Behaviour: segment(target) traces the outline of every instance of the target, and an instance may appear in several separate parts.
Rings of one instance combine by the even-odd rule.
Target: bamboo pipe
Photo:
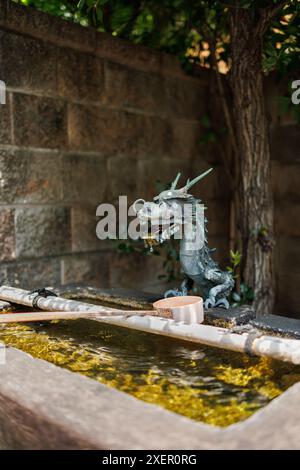
[[[58,311],[79,314],[85,314],[85,318],[91,319],[109,324],[166,336],[178,339],[234,351],[253,354],[290,362],[300,365],[300,341],[263,335],[256,337],[250,333],[236,334],[227,329],[199,324],[190,324],[178,323],[171,319],[162,318],[154,311],[124,311],[107,307],[103,307],[56,297],[38,298],[37,307],[54,313]],[[31,306],[34,296],[27,291],[10,287],[2,286],[0,290],[0,299],[23,305]],[[45,319],[43,312],[35,312]],[[15,319],[16,314],[12,314]],[[6,315],[2,314],[0,318]]]
[[[36,306],[40,309],[49,313],[52,312],[58,314],[63,312],[67,312],[75,314],[81,312],[86,316],[89,314],[97,314],[103,316],[122,315],[126,316],[135,315],[147,315],[158,316],[157,310],[125,310],[86,303],[54,296],[45,297],[40,297],[37,299]],[[30,294],[30,292],[25,290],[7,286],[0,286],[0,300],[6,300],[12,303],[29,307],[33,307],[33,301],[37,295],[36,293]],[[37,314],[44,318],[45,313],[39,312],[30,312],[36,315]],[[3,318],[5,314],[1,314],[0,318]],[[24,313],[24,315],[28,315],[28,313]],[[11,315],[18,315],[15,313]]]
[[[190,324],[178,323],[173,320],[157,317],[146,316],[142,317],[134,316],[127,318],[113,317],[95,318],[96,321],[104,322],[108,324],[166,336],[176,339],[202,344],[220,349],[220,355],[223,349],[254,355],[267,357],[295,364],[300,364],[300,340],[277,337],[262,334],[257,336],[250,333],[236,334],[225,328],[218,327],[200,324]]]
[[[104,311],[108,313],[115,311],[116,309],[100,306],[54,296],[47,297],[38,297],[35,306],[42,310],[50,312],[50,311],[55,312],[81,312],[100,313]],[[33,300],[37,297],[37,293],[31,293],[28,291],[8,286],[0,286],[0,299],[6,300],[12,303],[29,307],[33,307]]]
[[[106,323],[112,325],[119,326],[146,332],[167,336],[178,339],[243,353],[251,353],[260,356],[264,356],[280,360],[291,362],[295,364],[300,364],[300,344],[299,340],[277,338],[265,335],[251,338],[251,334],[246,333],[242,334],[231,333],[228,329],[198,324],[191,325],[180,323],[160,317],[152,311],[129,311],[116,310],[113,315],[85,312],[36,312],[8,314],[0,314],[0,323],[9,323],[39,321],[43,321],[84,318]]]

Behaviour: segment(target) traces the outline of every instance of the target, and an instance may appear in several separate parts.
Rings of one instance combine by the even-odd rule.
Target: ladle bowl
[[[203,300],[200,296],[177,296],[175,297],[170,297],[157,301],[153,303],[153,307],[157,310],[158,314],[164,317],[168,317],[173,319],[176,321],[182,321],[188,324],[198,323],[202,323],[204,321]]]

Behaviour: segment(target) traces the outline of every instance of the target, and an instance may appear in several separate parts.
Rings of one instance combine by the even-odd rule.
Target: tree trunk
[[[269,133],[263,86],[262,61],[263,29],[257,27],[259,19],[254,17],[252,13],[245,9],[237,8],[231,13],[231,22],[232,66],[230,74],[230,82],[233,100],[233,110],[236,144],[239,157],[238,161],[239,185],[239,208],[238,213],[242,244],[242,278],[247,285],[253,288],[255,295],[254,306],[257,314],[272,313],[274,298],[273,251],[273,206],[271,186]]]

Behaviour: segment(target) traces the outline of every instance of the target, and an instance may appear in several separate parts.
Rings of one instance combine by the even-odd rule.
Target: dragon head
[[[142,236],[146,244],[152,252],[154,245],[160,244],[169,239],[174,235],[181,234],[183,225],[187,223],[187,219],[193,216],[192,212],[193,208],[192,201],[195,201],[194,197],[189,193],[189,189],[211,172],[212,168],[190,181],[188,180],[184,187],[177,189],[176,188],[181,175],[179,172],[170,188],[161,192],[161,193],[154,197],[153,202],[147,202],[143,199],[139,199],[134,203],[133,207],[142,228]]]

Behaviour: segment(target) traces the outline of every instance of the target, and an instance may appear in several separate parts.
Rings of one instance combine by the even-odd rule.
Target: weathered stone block
[[[63,169],[63,195],[64,201],[71,202],[75,202],[85,204],[91,204],[96,208],[103,200],[107,183],[106,162],[104,158],[98,155],[71,154],[63,155],[62,163]]]
[[[289,80],[291,79],[287,73],[284,79],[282,77],[280,81],[276,80],[273,74],[264,77],[264,92],[266,100],[269,115],[271,118],[271,124],[273,128],[276,128],[277,126],[294,124],[295,126],[296,121],[295,117],[290,108],[288,112],[282,113],[282,107],[280,104],[280,98],[286,96],[290,88]]]
[[[179,80],[178,77],[166,77],[164,86],[165,98],[165,110],[166,114],[173,116],[186,118],[195,120],[204,115],[207,109],[209,94],[208,88],[201,82],[196,79],[186,78]]]
[[[3,261],[13,259],[15,256],[15,239],[14,216],[14,210],[10,209],[2,208],[0,211],[0,244],[1,248],[0,253],[0,260]]]
[[[46,207],[41,207],[37,208],[32,208],[16,209],[16,253],[18,257],[37,257],[55,255],[71,251],[71,245],[70,214],[68,208]]]
[[[296,124],[292,125],[286,125],[278,126],[273,129],[271,133],[271,155],[273,160],[279,160],[285,162],[294,162],[299,161],[300,135],[299,129],[299,125]]]
[[[81,252],[105,249],[108,245],[103,241],[98,239],[96,233],[96,228],[98,220],[96,216],[96,207],[76,207],[72,208],[71,213],[72,241],[72,252]]]
[[[122,254],[115,252],[111,254],[110,269],[110,278],[111,286],[115,286],[136,289],[146,289],[150,291],[155,291],[158,286],[161,291],[162,282],[159,278],[159,275],[163,274],[163,270],[162,266],[164,258],[156,256],[146,256],[138,253]]]
[[[139,45],[133,44],[132,41],[127,41],[117,37],[113,37],[107,33],[96,33],[96,54],[109,60],[124,64],[125,65],[135,67],[139,69],[145,69],[148,71],[161,72],[164,53]],[[174,56],[174,62],[178,63],[177,59]]]
[[[70,99],[86,100],[90,100],[94,102],[101,102],[104,91],[104,82],[103,65],[100,59],[93,55],[74,50],[73,49],[59,48],[57,69],[58,79],[58,86],[59,94]]]
[[[68,106],[68,130],[70,147],[73,149],[105,152],[110,151],[116,147],[112,143],[114,138],[116,139],[118,132],[116,134],[117,120],[118,114],[115,112],[102,110],[98,107],[73,104]],[[111,125],[114,120],[114,126]]]
[[[298,238],[285,237],[281,236],[276,238],[275,255],[275,269],[277,292],[277,299],[275,305],[275,313],[280,313],[284,315],[288,312],[293,314],[299,318],[300,293],[298,280],[300,276],[300,247]]]
[[[272,180],[273,192],[276,203],[280,201],[300,201],[299,183],[300,173],[300,162],[290,163],[285,163],[276,161],[272,161]]]
[[[55,92],[57,87],[56,80],[56,48],[48,43],[5,31],[0,32],[0,47],[1,51],[0,60],[1,79],[5,81],[8,87],[13,88],[37,91]]]
[[[108,155],[126,153],[135,155],[140,152],[140,148],[147,145],[144,138],[145,124],[145,117],[124,111],[104,109],[96,106],[89,106],[73,104],[69,106],[69,142],[72,149],[100,152],[104,155]]]
[[[176,141],[172,140],[174,133],[171,123],[168,120],[125,111],[106,109],[101,108],[97,106],[89,106],[74,104],[69,105],[69,140],[71,148],[75,150],[80,150],[100,152],[104,155],[122,154],[139,157],[149,155],[158,157],[179,155]]]
[[[141,126],[142,139],[140,146],[140,155],[147,156],[152,158],[167,157],[178,159],[185,161],[190,160],[197,155],[204,156],[205,154],[200,145],[201,127],[199,123],[181,119],[170,119],[159,116],[147,116]]]
[[[26,260],[26,262],[17,262],[4,265],[5,272],[3,275],[2,283],[4,284],[31,290],[32,289],[53,285],[59,285],[60,283],[61,266],[59,258],[47,258],[45,259],[42,258],[34,260]]]
[[[7,7],[7,19],[6,23],[9,28],[13,29],[19,33],[23,33],[35,36],[44,40],[46,39],[57,44],[67,45],[71,47],[75,46],[84,50],[94,50],[95,46],[95,39],[96,33],[93,28],[84,28],[81,26],[68,21],[64,21],[60,18],[38,11],[34,8],[30,8],[18,5],[11,1],[9,1]]]
[[[14,126],[14,135],[16,145],[51,148],[51,149],[67,147],[67,124],[66,103],[61,100],[14,93],[13,98]]]
[[[137,191],[138,197],[141,197],[147,200],[150,200],[174,180],[178,172],[182,172],[181,181],[178,183],[184,185],[190,176],[189,171],[189,160],[171,159],[166,158],[162,159],[148,159],[142,159],[138,161]]]
[[[142,129],[141,127],[142,136],[141,155],[151,158],[162,158],[167,157],[182,158],[182,154],[179,155],[179,150],[177,146],[177,143],[174,139],[175,132],[172,123],[169,119],[162,118],[159,116],[148,116],[145,120]]]
[[[148,72],[156,73],[164,76],[169,74],[180,79],[186,76],[178,59],[173,55],[144,46],[135,44],[131,41],[125,40],[117,37],[113,37],[107,33],[102,33],[98,32],[96,35],[96,53],[99,57],[134,68]],[[208,82],[208,75],[210,71],[207,70],[203,71],[202,68],[196,66],[193,71],[206,85]]]
[[[119,142],[119,153],[122,153],[126,155],[134,155],[138,157],[141,155],[152,153],[155,149],[152,149],[152,143],[150,139],[150,135],[147,135],[148,127],[148,121],[144,116],[137,114],[124,112],[121,116],[121,136]]]
[[[220,327],[232,328],[236,326],[244,325],[248,324],[251,320],[255,318],[255,313],[249,305],[244,305],[240,307],[230,307],[229,309],[225,309],[221,307],[209,309],[205,310],[204,324]]]
[[[300,339],[300,323],[298,319],[284,317],[284,316],[269,314],[265,314],[253,319],[250,322],[254,327],[271,335],[277,334],[282,337],[286,337],[291,338]]]
[[[212,255],[213,259],[215,259],[220,265],[221,269],[225,270],[227,265],[229,265],[230,260],[229,257],[229,250],[227,238],[224,235],[220,236],[210,236],[208,232],[208,245],[211,249],[215,248],[216,250]]]
[[[219,201],[205,200],[204,203],[207,208],[205,211],[205,215],[208,221],[208,226],[207,224],[208,232],[208,238],[217,237],[222,237],[227,238],[229,231],[229,202],[225,200],[221,205]],[[228,254],[226,251],[226,257]]]
[[[39,203],[43,202],[48,203],[61,201],[62,195],[62,182],[61,159],[60,155],[52,152],[43,151],[37,152],[26,150],[0,150],[0,164],[2,175],[2,183],[0,187],[0,199],[1,203]]]
[[[277,236],[282,235],[292,237],[300,237],[300,201],[298,202],[277,202],[275,205],[275,213],[274,218],[275,232]]]
[[[109,193],[109,200],[116,200],[120,195],[124,195],[128,197],[128,201],[132,202],[138,198],[137,186],[138,178],[138,160],[135,158],[123,156],[113,156],[108,159],[107,163],[108,171]]]
[[[62,284],[77,283],[94,286],[109,287],[109,275],[108,254],[94,252],[96,253],[69,256],[62,259]]]
[[[226,204],[230,197],[229,185],[229,181],[225,170],[223,166],[219,164],[213,165],[209,162],[204,159],[200,153],[200,155],[194,154],[197,156],[193,159],[192,170],[190,175],[190,179],[191,179],[197,176],[206,171],[213,166],[213,171],[204,179],[194,186],[193,193],[198,197],[205,203],[212,199],[215,200],[219,200]],[[222,205],[220,204],[219,206],[222,211]]]
[[[133,108],[157,113],[164,113],[164,102],[163,79],[162,75],[148,73],[116,63],[111,62],[107,62],[105,66],[105,95],[104,102],[116,106],[124,108]]]
[[[0,144],[10,144],[11,142],[12,135],[11,134],[11,106],[9,93],[6,93],[6,104],[1,104],[0,107]]]
[[[178,158],[191,160],[196,158],[203,161],[203,152],[200,145],[201,127],[199,123],[186,120],[187,119],[174,119],[169,123],[171,123],[172,135],[169,142],[169,155],[175,158]]]

